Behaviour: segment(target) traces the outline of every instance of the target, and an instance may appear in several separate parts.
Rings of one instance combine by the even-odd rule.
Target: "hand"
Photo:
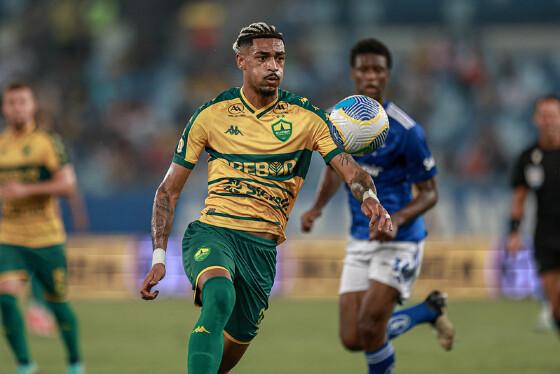
[[[395,216],[391,217],[392,226],[392,230],[388,232],[382,231],[378,231],[378,225],[370,226],[369,240],[376,240],[382,242],[391,241],[395,239],[398,233],[399,225],[394,217]]]
[[[13,200],[25,198],[29,196],[29,190],[27,185],[17,182],[11,181],[13,182],[8,182],[0,186],[0,199],[5,200]]]
[[[161,281],[164,277],[166,272],[164,264],[160,263],[155,263],[152,268],[145,278],[142,288],[140,291],[143,300],[153,300],[158,296],[159,292],[157,290],[153,292],[150,290]]]
[[[389,234],[393,229],[392,220],[389,214],[381,204],[375,199],[369,197],[364,200],[361,206],[361,210],[370,219],[369,228],[370,226],[370,231],[375,230],[380,234]]]
[[[302,231],[307,233],[311,231],[313,227],[314,221],[322,215],[322,211],[319,209],[314,209],[312,208],[304,213],[301,217],[301,227]]]
[[[520,232],[514,232],[510,233],[507,239],[506,248],[510,256],[511,255],[516,255],[519,250],[523,247],[523,240],[522,236]]]

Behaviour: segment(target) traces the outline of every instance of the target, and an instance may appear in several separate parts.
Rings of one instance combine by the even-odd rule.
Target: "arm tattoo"
[[[154,200],[152,215],[151,226],[152,240],[153,248],[166,248],[168,239],[172,226],[174,211],[174,205],[170,204],[171,197],[165,186],[160,186],[157,191]]]
[[[360,167],[356,164],[356,171],[349,185],[351,191],[354,198],[361,202],[363,198],[364,193],[370,189],[376,193],[376,188],[370,175]]]
[[[349,165],[352,159],[353,158],[349,155],[344,153],[342,155],[341,153],[340,160],[341,166],[345,167]]]

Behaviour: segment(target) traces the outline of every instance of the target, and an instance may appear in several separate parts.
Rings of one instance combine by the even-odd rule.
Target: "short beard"
[[[17,131],[21,131],[25,126],[26,124],[27,123],[22,121],[18,121],[16,122],[12,122],[12,124],[13,128]]]
[[[275,95],[277,91],[277,89],[275,88],[267,88],[262,87],[258,88],[258,93],[263,97],[271,97]]]

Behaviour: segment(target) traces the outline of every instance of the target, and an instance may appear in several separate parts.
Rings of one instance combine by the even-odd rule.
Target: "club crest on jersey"
[[[284,142],[288,140],[291,136],[292,134],[292,123],[287,121],[283,119],[281,119],[273,124],[272,125],[272,129],[273,133],[280,141]]]
[[[200,247],[194,255],[194,259],[196,262],[200,262],[204,260],[209,256],[211,252],[210,248],[206,247]]]
[[[229,115],[235,116],[240,115],[244,113],[244,108],[243,104],[239,103],[236,103],[231,105],[227,108]]]
[[[26,144],[22,149],[22,153],[25,157],[29,156],[31,152],[31,148],[29,144]]]

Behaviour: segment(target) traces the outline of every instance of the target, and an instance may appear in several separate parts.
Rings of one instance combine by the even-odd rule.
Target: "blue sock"
[[[431,309],[425,301],[412,307],[403,309],[393,313],[387,327],[387,334],[389,340],[396,338],[421,323],[433,322],[439,316],[432,308]]]
[[[376,351],[370,352],[366,352],[365,354],[368,366],[368,374],[389,374],[393,373],[394,366],[395,362],[395,356],[394,351],[392,345],[390,341],[387,341],[381,348]]]

